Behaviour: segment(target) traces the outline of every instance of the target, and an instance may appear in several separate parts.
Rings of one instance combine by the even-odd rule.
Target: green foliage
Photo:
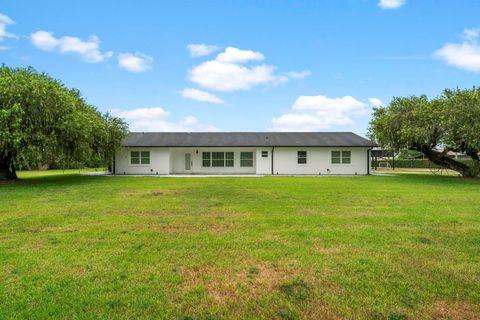
[[[442,129],[439,123],[442,116],[442,104],[437,101],[429,101],[426,96],[412,97],[395,97],[387,107],[374,108],[373,118],[370,123],[369,134],[372,138],[384,148],[397,150],[404,149],[409,149],[421,145],[426,145],[433,148],[441,142]]]
[[[52,78],[45,74],[36,72],[33,68],[10,68],[4,65],[0,69],[0,162],[6,164],[10,167],[16,161],[32,167],[45,164],[60,167],[75,165],[80,166],[89,161],[96,161],[98,166],[100,161],[104,165],[109,163],[113,153],[127,133],[127,127],[123,120],[113,117],[108,114],[102,114],[95,108],[87,104],[78,90],[68,88],[60,81]]]
[[[369,136],[384,148],[399,150],[411,150],[420,151],[432,161],[438,165],[455,170],[466,176],[478,176],[476,167],[480,160],[478,155],[480,150],[480,88],[457,90],[446,89],[440,97],[430,100],[425,96],[395,97],[388,106],[374,109],[373,117],[370,123]],[[465,152],[476,164],[472,168],[446,156],[446,151]]]
[[[463,90],[458,89],[452,90],[446,89],[441,99],[445,109],[445,115],[442,120],[442,125],[446,128],[443,141],[447,147],[462,149],[461,152],[469,149],[480,149],[480,88],[474,88],[470,90],[467,89]]]

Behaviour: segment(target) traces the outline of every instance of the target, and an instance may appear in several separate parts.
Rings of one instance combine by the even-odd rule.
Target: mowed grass
[[[30,179],[21,182],[0,184],[0,319],[39,319],[54,318],[77,319],[451,319],[480,319],[480,181],[445,176],[417,175],[331,177],[197,178],[119,177],[30,174],[22,175]]]

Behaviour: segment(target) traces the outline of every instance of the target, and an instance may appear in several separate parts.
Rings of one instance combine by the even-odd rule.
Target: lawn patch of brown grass
[[[238,268],[221,268],[202,266],[204,267],[184,268],[180,268],[183,279],[180,289],[184,292],[192,290],[199,286],[203,286],[216,303],[226,303],[234,301],[243,297],[252,298],[258,295],[266,294],[275,290],[284,282],[291,278],[298,276],[298,271],[292,270],[270,263],[263,263],[245,264]]]
[[[456,302],[438,301],[433,304],[430,311],[431,319],[446,320],[475,320],[480,319],[480,306],[460,301]]]

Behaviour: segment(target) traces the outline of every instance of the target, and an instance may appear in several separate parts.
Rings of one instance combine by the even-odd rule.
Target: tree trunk
[[[472,149],[467,149],[465,153],[469,156],[475,161],[480,162],[479,151],[480,150]]]
[[[472,176],[472,168],[466,164],[455,160],[449,157],[444,153],[436,151],[431,149],[427,146],[422,146],[415,150],[421,151],[431,162],[445,168],[458,172],[463,176]]]
[[[5,156],[0,156],[0,179],[14,180],[18,178],[17,177],[14,165],[14,157],[12,154],[8,154]]]

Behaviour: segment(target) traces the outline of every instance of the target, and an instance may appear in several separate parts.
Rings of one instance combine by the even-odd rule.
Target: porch
[[[256,148],[237,148],[239,147],[231,148],[204,148],[170,148],[170,174],[184,174],[225,175],[232,174],[236,175],[241,174],[256,174]]]

